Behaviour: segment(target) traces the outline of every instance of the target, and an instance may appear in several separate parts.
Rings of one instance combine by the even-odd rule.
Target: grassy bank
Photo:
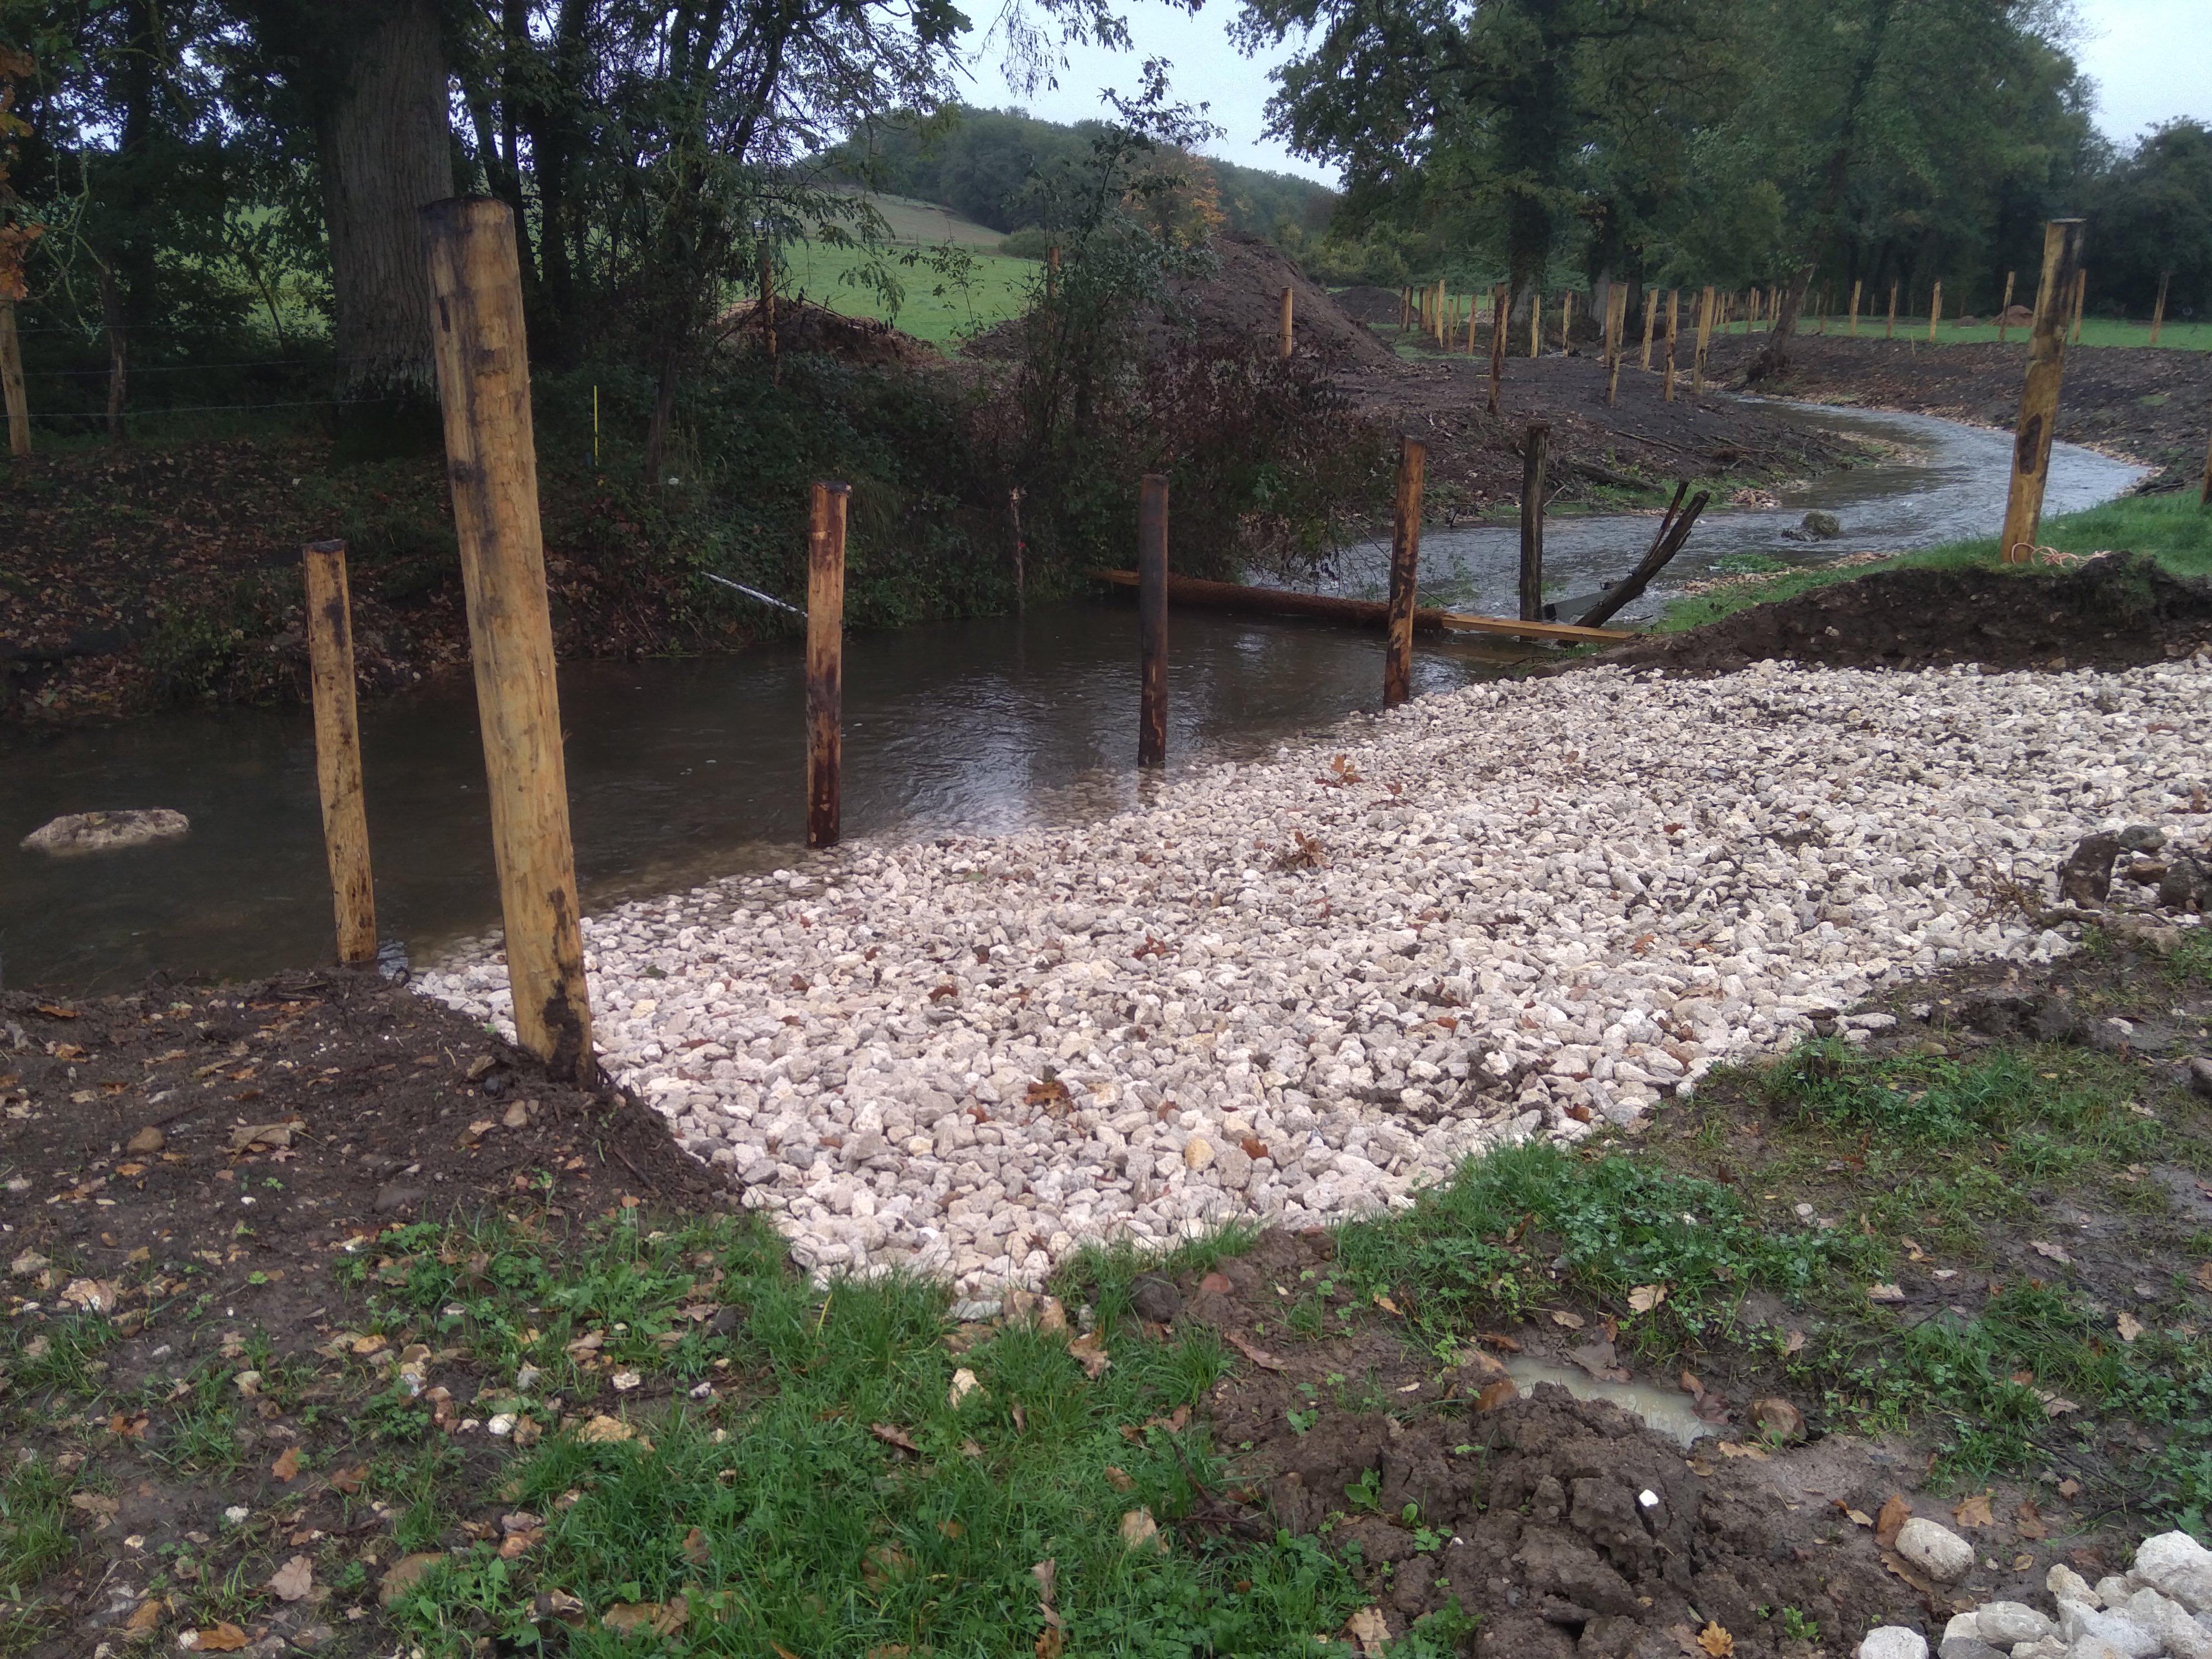
[[[2002,564],[1996,536],[1954,542],[1899,555],[1877,563],[1844,567],[1792,567],[1751,555],[1723,563],[1721,585],[1670,602],[1652,626],[1654,633],[1679,632],[1713,623],[1754,605],[1784,599],[1820,586],[1882,571],[1911,568],[2029,571],[2048,566]],[[2106,551],[2128,550],[2149,557],[2176,576],[2212,576],[2212,512],[2199,507],[2193,491],[2154,496],[2124,497],[2084,512],[2045,518],[2040,527],[2039,544],[2063,553],[2087,556]]]
[[[1993,319],[1965,325],[1948,318],[1938,325],[1934,341],[1929,342],[1928,317],[1898,317],[1893,335],[1887,334],[1885,314],[1869,309],[1862,312],[1856,337],[1848,336],[1848,320],[1842,312],[1832,315],[1824,332],[1818,317],[1801,320],[1798,334],[1804,337],[1851,337],[1876,340],[1892,337],[1899,341],[1937,345],[1998,343],[2000,331]],[[2148,321],[2089,317],[2083,319],[2079,345],[2085,347],[2148,348],[2151,343]],[[2160,330],[2158,349],[2212,350],[2212,323],[2168,321]],[[2007,329],[2004,341],[2019,347],[2024,356],[2030,331],[2022,325]],[[1763,323],[1751,329],[1739,320],[1723,331],[1729,336],[1763,335],[1769,331]]]
[[[940,258],[934,245],[918,242],[895,247],[884,260],[904,292],[899,306],[891,308],[861,275],[870,258],[860,251],[802,243],[789,248],[790,282],[799,296],[844,315],[875,319],[946,350],[963,338],[1022,313],[1040,266],[1039,261],[1006,256],[982,247],[966,247],[948,264]]]

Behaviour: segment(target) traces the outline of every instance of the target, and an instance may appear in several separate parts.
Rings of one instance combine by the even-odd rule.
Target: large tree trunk
[[[317,136],[333,275],[342,446],[370,451],[414,447],[437,431],[428,281],[416,210],[454,193],[445,53],[434,0],[387,0],[362,21],[343,63],[316,100]]]

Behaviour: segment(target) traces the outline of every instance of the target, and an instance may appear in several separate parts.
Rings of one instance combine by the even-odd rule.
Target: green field
[[[2084,319],[2080,343],[2086,347],[2148,347],[2150,331],[2148,321],[2117,320],[2091,317]],[[2159,349],[2212,350],[2212,323],[2185,323],[2168,320],[2160,331]],[[1999,333],[1994,321],[1963,327],[1948,319],[1938,325],[1934,344],[1985,343],[1996,341]],[[1924,316],[1896,319],[1894,338],[1918,343],[1929,343],[1929,319]],[[1882,339],[1888,323],[1885,313],[1862,312],[1857,338]],[[1817,315],[1800,319],[1799,336],[1819,337],[1822,331],[1820,319]],[[1839,337],[1847,334],[1848,319],[1840,313],[1828,319],[1827,333]],[[2026,349],[2029,331],[2023,326],[2007,330],[2007,341]],[[1747,326],[1739,319],[1723,331],[1735,336],[1746,333]],[[1753,331],[1765,333],[1768,326],[1762,320]]]
[[[895,309],[859,276],[869,260],[860,251],[801,242],[788,248],[789,285],[794,295],[845,315],[884,319],[908,334],[942,347],[1019,313],[1024,309],[1040,262],[970,248],[974,262],[964,289],[933,270],[928,258],[935,243],[915,242],[895,245],[887,260],[904,294]]]

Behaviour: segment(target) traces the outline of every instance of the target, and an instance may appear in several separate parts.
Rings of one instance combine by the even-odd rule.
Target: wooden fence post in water
[[[2006,274],[2002,301],[1999,310],[1998,325],[1998,340],[2000,343],[2006,342],[2008,329],[2008,316],[2011,308],[2016,275],[2015,271],[2008,270]]]
[[[589,1085],[595,1069],[580,933],[541,529],[526,349],[515,232],[507,204],[483,198],[441,200],[420,209],[428,268],[434,352],[483,743],[515,1024],[521,1046],[543,1060],[554,1077]]]
[[[10,454],[20,459],[31,454],[29,417],[13,301],[0,297],[0,397],[3,397],[9,428]]]
[[[1692,398],[1701,398],[1704,392],[1708,343],[1716,304],[1716,295],[1713,287],[1708,285],[1704,288],[1701,296],[1693,365]]]
[[[833,846],[840,840],[842,788],[842,656],[847,511],[850,490],[846,483],[816,481],[811,487],[808,553],[808,590],[805,674],[807,845],[812,849]]]
[[[2029,562],[2038,532],[2062,377],[2069,300],[2076,287],[2074,278],[2081,250],[2084,221],[2059,219],[2048,223],[2030,349],[2018,423],[2001,550],[2005,563]]]
[[[1164,767],[1167,743],[1168,660],[1168,481],[1163,475],[1147,474],[1141,479],[1139,526],[1138,571],[1141,701],[1138,763],[1140,767]]]
[[[1525,441],[1523,489],[1522,494],[1519,589],[1520,621],[1543,620],[1542,574],[1546,478],[1549,424],[1539,422],[1528,426]]]
[[[1503,365],[1506,351],[1510,292],[1510,284],[1498,284],[1493,289],[1492,330],[1487,412],[1493,416],[1498,414]]]
[[[307,544],[303,550],[303,574],[319,795],[333,899],[339,960],[345,963],[372,963],[378,955],[374,890],[366,817],[344,541],[332,540]]]
[[[1665,325],[1662,401],[1670,403],[1674,400],[1677,336],[1678,332],[1679,289],[1669,289]]]
[[[1396,708],[1410,697],[1411,662],[1425,463],[1425,445],[1404,436],[1398,473],[1387,626],[1383,694],[1384,708]]]
[[[2151,323],[2148,343],[2154,347],[2157,345],[2164,318],[2170,276],[2170,272],[2162,272],[2155,300]]]

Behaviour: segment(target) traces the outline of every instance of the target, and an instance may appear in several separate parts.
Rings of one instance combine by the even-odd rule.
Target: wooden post
[[[1475,355],[1477,331],[1479,319],[1479,295],[1472,290],[1468,295],[1465,351],[1471,359]]]
[[[1561,319],[1561,337],[1560,350],[1564,356],[1571,349],[1571,330],[1574,296],[1572,291],[1569,290],[1563,296]]]
[[[1425,445],[1412,438],[1403,436],[1398,475],[1388,614],[1383,693],[1384,708],[1395,708],[1409,699],[1413,637],[1424,486]]]
[[[2081,341],[2086,297],[2086,267],[2076,271],[2074,281],[2072,300],[2071,343],[2079,344]]]
[[[1541,320],[1542,305],[1540,289],[1532,288],[1530,292],[1529,348],[1528,355],[1532,359],[1537,357],[1540,351]]]
[[[1441,276],[1437,280],[1432,315],[1435,339],[1439,347],[1443,347],[1447,342],[1446,304],[1447,297],[1444,278]]]
[[[1528,426],[1524,450],[1524,476],[1522,496],[1519,592],[1520,621],[1542,621],[1543,527],[1549,426],[1537,422]]]
[[[775,267],[771,252],[764,247],[761,258],[759,276],[760,304],[765,346],[772,368],[772,380],[780,385],[779,342],[775,324]],[[594,391],[594,465],[598,460],[598,399],[596,386]]]
[[[1708,344],[1716,303],[1716,294],[1712,286],[1707,284],[1703,290],[1700,303],[1693,368],[1692,385],[1692,398],[1701,398],[1704,392]]]
[[[21,459],[31,454],[29,416],[13,301],[0,298],[0,396],[4,396],[11,456]]]
[[[1162,475],[1146,474],[1140,483],[1138,558],[1141,702],[1138,763],[1140,767],[1164,767],[1166,758],[1168,680],[1168,480]]]
[[[1677,335],[1678,330],[1679,290],[1670,289],[1668,293],[1665,329],[1662,400],[1670,403],[1674,400]]]
[[[2162,272],[2155,300],[2150,328],[2149,344],[2154,347],[2157,345],[2162,325],[2171,272]]]
[[[1942,312],[1942,282],[1939,279],[1934,283],[1931,297],[1927,342],[1934,343],[1937,337],[1937,329]]]
[[[1860,308],[1863,283],[1862,279],[1854,279],[1850,300],[1847,337],[1856,338]]]
[[[2030,562],[2037,536],[2062,377],[2069,299],[2077,288],[2075,278],[2082,245],[2083,221],[2059,220],[2048,223],[2027,367],[2021,406],[2007,508],[2001,543],[2001,556],[2008,564]]]
[[[1650,372],[1651,360],[1657,304],[1657,292],[1647,287],[1643,292],[1644,311],[1641,366],[1643,371]]]
[[[543,547],[517,245],[510,208],[490,198],[451,198],[420,209],[428,270],[434,351],[480,714],[515,1024],[521,1046],[544,1060],[553,1077],[590,1084],[594,1070]]]
[[[1899,284],[1893,281],[1889,294],[1888,313],[1885,339],[1893,339],[1899,295]]]
[[[1023,490],[1017,485],[1009,489],[1009,508],[1012,542],[1012,571],[1018,615],[1024,610],[1025,593],[1025,544],[1022,529],[1020,510]]]
[[[1510,291],[1509,284],[1498,284],[1493,287],[1492,329],[1487,412],[1493,416],[1498,415],[1503,366],[1506,350]]]
[[[344,542],[331,540],[307,544],[303,550],[303,575],[319,792],[340,962],[350,963],[374,962],[378,946],[356,706],[355,661],[351,635]]]
[[[123,308],[110,266],[99,266],[98,283],[109,353],[109,370],[106,410],[107,437],[111,443],[121,443],[127,435],[125,412],[127,376],[127,349]]]
[[[1282,358],[1288,359],[1292,356],[1294,344],[1294,305],[1292,288],[1285,284],[1282,290],[1280,300],[1280,343],[1279,354]]]
[[[842,654],[846,529],[849,486],[844,483],[816,481],[811,489],[809,537],[805,696],[808,747],[806,772],[807,844],[811,849],[832,847],[840,840],[842,751]]]
[[[2008,329],[2008,318],[2014,295],[2016,271],[2008,270],[2006,274],[2002,301],[1999,310],[1998,326],[1998,340],[2001,344],[2006,341]]]
[[[1626,296],[1626,285],[1615,281],[1609,287],[1605,328],[1605,353],[1607,373],[1606,401],[1608,407],[1616,404],[1621,360]]]

